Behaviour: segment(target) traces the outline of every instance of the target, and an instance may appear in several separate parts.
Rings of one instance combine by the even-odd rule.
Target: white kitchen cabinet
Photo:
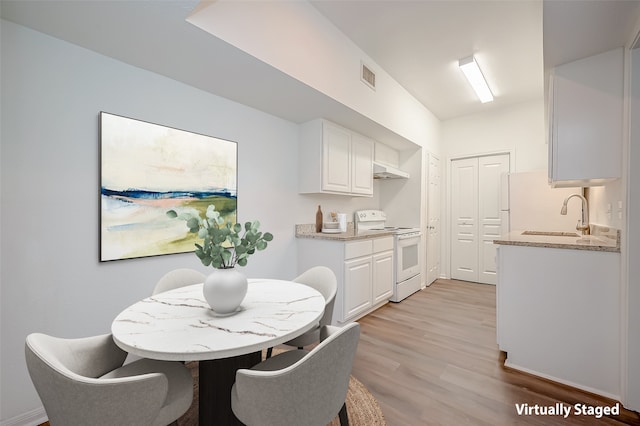
[[[345,242],[345,269],[343,314],[340,320],[342,322],[353,320],[389,301],[393,293],[394,278],[393,271],[394,258],[393,253],[393,237],[379,238],[349,242]]]
[[[370,196],[373,194],[373,170],[374,142],[370,139],[356,133],[352,133],[351,142],[351,192],[355,194]]]
[[[327,193],[357,196],[373,196],[373,166],[374,142],[364,136],[322,119],[318,119],[300,125],[299,158],[299,193]]]
[[[345,261],[345,265],[344,288],[343,292],[344,296],[344,305],[342,318],[350,318],[354,317],[370,308],[372,304],[371,290],[371,284],[373,275],[372,270],[372,260],[371,256]]]
[[[333,270],[336,275],[338,286],[334,308],[333,323],[343,323],[356,320],[388,302],[393,294],[394,276],[393,270],[394,263],[393,236],[383,237],[350,241],[298,238],[298,268],[299,274],[314,266],[323,265]]]
[[[340,127],[324,122],[322,125],[322,156],[318,159],[322,162],[321,186],[321,190],[325,191],[347,193],[351,192],[351,172],[352,168],[351,147],[351,135],[349,131]],[[300,163],[303,169],[307,169],[307,163]]]
[[[549,182],[556,187],[601,185],[608,181],[620,178],[622,166],[623,124],[623,71],[624,56],[622,47],[610,51],[559,66],[553,70],[550,81],[549,114]]]
[[[498,252],[497,325],[498,346],[508,354],[504,365],[615,399],[620,399],[620,338],[619,334],[620,254],[608,252],[508,245],[500,245]]]
[[[373,299],[372,301],[373,305],[387,301],[393,296],[393,272],[394,262],[393,251],[387,251],[373,255],[372,260],[373,270],[372,283]]]

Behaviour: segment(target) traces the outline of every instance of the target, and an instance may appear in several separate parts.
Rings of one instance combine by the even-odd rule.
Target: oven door
[[[417,232],[415,233],[396,235],[396,257],[396,282],[402,282],[420,273],[421,265],[420,260],[421,232]]]

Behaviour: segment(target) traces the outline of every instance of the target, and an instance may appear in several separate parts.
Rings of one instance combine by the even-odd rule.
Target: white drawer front
[[[372,240],[365,240],[359,241],[345,243],[345,259],[348,259],[370,255],[371,255],[373,251],[373,244]]]
[[[373,242],[373,252],[376,253],[393,249],[393,237],[386,237],[384,238],[374,239]]]

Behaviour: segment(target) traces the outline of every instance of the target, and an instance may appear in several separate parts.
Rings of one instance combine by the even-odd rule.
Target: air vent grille
[[[363,63],[361,65],[361,80],[371,88],[375,90],[376,86],[376,77],[375,73],[371,70],[372,69]]]

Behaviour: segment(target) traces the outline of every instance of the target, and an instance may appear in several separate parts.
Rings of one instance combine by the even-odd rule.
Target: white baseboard
[[[46,413],[43,407],[38,408],[6,420],[0,421],[0,426],[32,426],[42,424],[48,420]]]
[[[507,359],[504,363],[504,366],[510,368],[517,370],[555,382],[556,382],[572,387],[611,399],[617,401],[621,401],[620,395],[616,395],[605,391],[587,386],[582,385],[571,381],[562,379],[546,374],[535,371],[528,368],[517,365],[509,362],[508,356]]]

